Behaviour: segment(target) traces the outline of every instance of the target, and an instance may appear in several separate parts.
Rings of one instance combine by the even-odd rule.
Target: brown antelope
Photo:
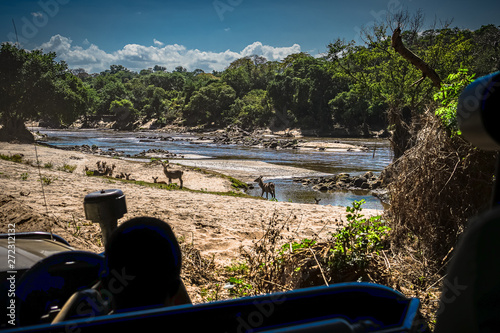
[[[157,181],[158,177],[152,177],[154,181],[154,183],[162,184],[166,184],[166,182],[164,181]]]
[[[268,183],[264,183],[262,180],[263,176],[259,176],[258,178],[254,180],[254,181],[258,183],[258,184],[262,190],[261,197],[263,197],[263,194],[266,193],[266,200],[268,197],[268,193],[270,193],[273,199],[274,197],[275,199],[275,187],[274,183],[270,182]]]
[[[183,171],[179,170],[172,171],[168,171],[168,167],[169,165],[168,163],[164,163],[163,166],[164,173],[168,179],[169,181],[168,183],[170,186],[172,179],[179,179],[180,183],[180,187],[182,190],[183,186],[183,182],[182,178],[183,174]]]
[[[125,176],[126,180],[135,181],[137,180],[135,179],[130,178],[131,174],[132,173],[125,173]]]
[[[87,166],[84,167],[84,171],[87,175],[90,171],[91,172],[93,176],[99,176],[106,175],[101,171],[103,170],[96,169],[98,170],[89,169],[89,167]]]
[[[112,175],[116,167],[115,163],[114,165],[113,163],[111,167],[106,167],[106,175],[110,177],[112,177]]]
[[[115,175],[115,178],[120,179],[124,179],[126,177],[124,173],[122,172],[119,174]]]

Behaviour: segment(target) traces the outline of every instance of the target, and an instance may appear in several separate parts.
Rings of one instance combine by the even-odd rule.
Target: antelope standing
[[[183,174],[183,171],[179,170],[172,171],[168,171],[168,167],[169,165],[168,163],[164,163],[163,166],[164,173],[168,179],[169,181],[168,183],[170,186],[172,179],[179,179],[180,183],[180,187],[182,190],[183,186],[183,182],[182,178]]]
[[[258,184],[262,190],[261,197],[263,197],[263,194],[266,193],[266,200],[268,197],[268,193],[270,193],[273,199],[274,197],[275,199],[275,184],[271,182],[267,183],[264,183],[262,180],[263,176],[259,176],[258,178],[254,180],[254,181],[258,183]]]

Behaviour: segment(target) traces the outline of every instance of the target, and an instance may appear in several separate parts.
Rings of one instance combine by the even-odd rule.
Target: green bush
[[[18,163],[20,163],[23,161],[23,157],[21,154],[17,154],[11,155],[0,154],[0,159],[1,159]]]
[[[70,173],[73,173],[77,167],[76,165],[72,165],[64,164],[63,166],[58,169],[58,170],[63,171]]]
[[[282,246],[280,251],[279,252],[280,256],[287,252],[293,252],[300,249],[308,248],[316,244],[318,242],[317,241],[305,238],[300,243],[298,242],[286,243]]]
[[[45,185],[49,185],[56,179],[54,178],[44,176],[41,177],[41,182]]]
[[[386,244],[385,241],[391,229],[387,226],[385,221],[379,216],[374,216],[367,219],[361,214],[362,206],[365,202],[366,200],[354,201],[352,207],[346,207],[348,225],[332,235],[332,246],[328,260],[328,267],[339,272],[353,270],[362,272],[366,267],[373,254],[379,254],[379,251],[383,250]]]

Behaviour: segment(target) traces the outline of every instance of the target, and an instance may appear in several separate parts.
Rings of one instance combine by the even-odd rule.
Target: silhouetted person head
[[[104,281],[104,286],[113,296],[115,311],[121,311],[172,304],[171,299],[179,290],[182,284],[180,279],[181,261],[181,254],[179,245],[169,225],[159,219],[147,217],[138,217],[125,222],[116,229],[111,236],[106,246],[105,252],[108,271]]]

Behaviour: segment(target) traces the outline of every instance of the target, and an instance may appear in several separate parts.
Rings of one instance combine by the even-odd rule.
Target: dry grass
[[[389,167],[393,179],[389,187],[391,198],[391,205],[388,213],[392,222],[393,231],[392,236],[393,247],[398,248],[409,246],[416,251],[421,251],[428,260],[440,265],[455,244],[459,236],[463,232],[469,218],[489,206],[491,194],[496,154],[480,151],[460,137],[456,136],[452,138],[443,128],[439,120],[428,112],[422,117],[423,129],[419,131],[415,145]]]
[[[181,277],[184,283],[188,288],[188,292],[193,303],[199,303],[218,300],[228,296],[218,295],[224,282],[224,277],[218,273],[225,270],[215,262],[215,257],[207,258],[202,255],[199,250],[195,248],[193,244],[189,244],[182,241],[180,242],[183,264],[181,275]]]
[[[387,261],[391,266],[391,281],[381,282],[390,285],[410,296],[419,297],[423,304],[424,315],[432,325],[435,321],[442,281],[445,274],[447,265],[452,256],[455,244],[467,226],[468,220],[482,211],[489,208],[491,197],[495,167],[496,153],[480,151],[459,136],[451,137],[430,109],[419,120],[420,129],[414,139],[414,145],[386,169],[386,173],[391,179],[389,187],[391,198],[391,205],[387,212],[388,218],[391,222],[391,254]]]

